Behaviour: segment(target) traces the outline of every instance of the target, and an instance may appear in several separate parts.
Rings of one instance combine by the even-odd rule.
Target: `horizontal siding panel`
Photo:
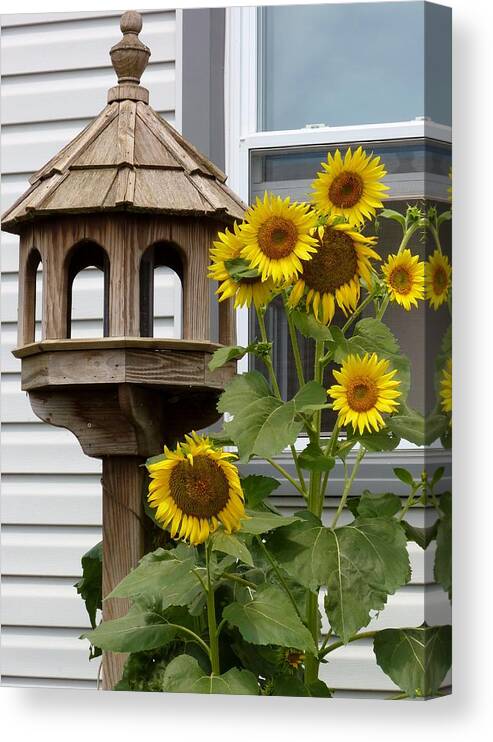
[[[2,675],[0,679],[0,685],[7,687],[29,687],[57,689],[66,689],[97,690],[97,680],[62,679],[44,678],[40,677],[30,678],[6,675]]]
[[[2,625],[84,627],[89,625],[87,613],[83,602],[73,586],[76,578],[32,577],[4,577],[2,584]],[[425,597],[422,590],[413,586],[407,586],[388,598],[388,604],[370,623],[364,630],[371,631],[400,627],[419,626],[425,621],[431,625],[441,625],[451,623],[451,606],[448,597],[440,586],[434,585],[427,589]],[[323,595],[321,595],[319,608],[322,616],[322,634],[326,633],[329,628],[323,605]]]
[[[77,119],[91,117],[106,105],[107,90],[116,83],[115,74],[112,69],[93,69],[82,71],[65,71],[49,73],[41,75],[22,75],[4,78],[2,86],[2,118],[4,124],[31,122],[33,118],[33,101],[37,100],[36,118],[40,121]],[[148,65],[142,79],[142,84],[152,90],[151,104],[156,110],[171,111],[175,109],[175,71],[173,63],[157,63]],[[70,97],[70,106],[66,105]]]
[[[4,474],[2,478],[2,521],[4,525],[65,525],[100,526],[102,521],[102,499],[100,474],[48,475]]]
[[[51,121],[38,124],[34,127],[31,123],[21,124],[14,124],[3,126],[1,138],[3,157],[2,167],[3,171],[10,174],[37,171],[68,143],[77,136],[80,132],[92,120],[89,118],[66,121]]]
[[[77,629],[35,629],[6,627],[3,632],[2,640],[3,674],[19,677],[37,677],[41,666],[45,677],[58,678],[75,678],[93,681],[97,676],[99,660],[88,661],[88,643],[78,638]],[[399,690],[377,665],[370,642],[361,640],[338,650],[333,653],[328,663],[321,666],[321,678],[332,688],[336,689],[366,690],[395,692]],[[450,673],[444,680],[443,686],[450,685]]]
[[[4,526],[2,530],[2,571],[4,575],[59,576],[79,576],[81,572],[81,556],[101,540],[101,528],[79,527]]]
[[[0,269],[3,275],[13,272],[15,273],[18,271],[19,263],[19,241],[17,236],[3,232],[1,234],[0,263]],[[2,213],[7,207],[7,202],[2,200]]]
[[[1,619],[3,626],[48,626],[90,628],[89,618],[83,601],[74,588],[75,577],[71,578],[37,578],[3,577],[2,585]]]
[[[109,49],[122,37],[113,17],[96,18],[81,21],[80,19],[64,22],[62,30],[58,24],[39,24],[20,28],[4,27],[2,38],[2,75],[28,74],[70,69],[91,69],[97,67],[111,67]],[[144,26],[140,39],[151,48],[153,62],[167,62],[174,61],[176,51],[175,46],[175,23],[174,12],[147,14],[144,20]]]
[[[81,632],[76,629],[66,629],[54,628],[36,629],[6,627],[2,628],[2,674],[20,677],[70,678],[86,680],[96,680],[100,661],[100,657],[90,662],[88,656],[89,645],[87,641],[78,639]]]
[[[360,640],[333,652],[330,656],[330,661],[320,666],[320,677],[326,682],[328,686],[335,689],[362,690],[369,689],[383,691],[395,691],[399,690],[388,676],[378,666],[374,655],[371,640]],[[450,686],[452,674],[448,673],[441,687]]]
[[[33,424],[2,424],[2,468],[5,473],[51,474],[62,473],[74,474],[85,473],[98,473],[101,469],[101,464],[99,460],[84,455],[72,433],[60,428],[32,423]]]

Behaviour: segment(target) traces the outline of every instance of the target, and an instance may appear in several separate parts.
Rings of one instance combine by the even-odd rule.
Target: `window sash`
[[[436,123],[423,117],[411,121],[376,124],[328,127],[324,126],[282,131],[258,132],[258,87],[260,77],[258,67],[258,9],[254,7],[229,7],[226,11],[225,78],[225,159],[229,186],[247,203],[249,199],[251,152],[257,150],[332,145],[342,143],[418,139],[434,140],[446,143],[452,143],[451,127]],[[237,342],[241,345],[248,346],[250,325],[248,309],[242,308],[236,311],[237,325]],[[248,371],[248,356],[238,361],[238,373]],[[417,448],[412,444],[401,440],[400,448]]]

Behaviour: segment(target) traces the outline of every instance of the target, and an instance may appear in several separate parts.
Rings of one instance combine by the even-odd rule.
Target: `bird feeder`
[[[236,372],[233,363],[211,373],[207,366],[216,348],[234,343],[234,316],[230,299],[217,306],[207,278],[209,248],[218,230],[243,217],[245,206],[225,184],[225,175],[148,105],[149,93],[139,82],[151,53],[138,37],[143,22],[139,14],[130,10],[121,17],[122,38],[109,52],[119,83],[108,90],[108,103],[99,116],[30,179],[30,187],[4,215],[2,229],[20,235],[18,346],[13,352],[22,363],[22,389],[28,392],[34,413],[45,422],[73,431],[86,455],[102,459],[103,519],[103,595],[107,595],[136,564],[144,552],[143,495],[145,488],[144,460],[175,442],[192,429],[201,429],[217,420],[216,402],[227,380]],[[104,276],[104,338],[71,338],[72,283],[79,271],[91,265],[101,269]],[[183,340],[153,338],[154,269],[162,265],[174,270],[182,282]],[[104,687],[111,688],[120,677],[124,657],[107,653],[103,666]],[[41,262],[43,281],[42,339],[35,342],[36,271]],[[108,620],[126,614],[125,601],[109,600],[103,603],[103,617]]]

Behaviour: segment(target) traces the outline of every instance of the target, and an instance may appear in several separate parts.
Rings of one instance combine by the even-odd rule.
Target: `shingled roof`
[[[131,11],[123,15],[121,22],[123,38],[110,52],[119,84],[108,91],[108,106],[82,132],[30,178],[30,187],[3,216],[2,229],[15,233],[20,231],[23,222],[52,214],[125,210],[207,216],[229,222],[243,217],[245,205],[226,185],[226,176],[148,105],[148,91],[138,83],[150,53],[138,37],[142,23],[140,15]]]

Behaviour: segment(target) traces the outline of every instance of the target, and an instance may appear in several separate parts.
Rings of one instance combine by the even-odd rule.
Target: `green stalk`
[[[219,653],[218,634],[216,621],[214,589],[211,578],[210,569],[210,555],[213,543],[209,540],[206,545],[205,552],[206,557],[207,579],[207,611],[209,635],[211,670],[213,675],[220,675],[220,666]]]
[[[270,353],[268,355],[263,357],[263,359],[268,371],[270,380],[275,394],[278,399],[282,400],[282,397],[272,361]],[[298,461],[297,453],[294,445],[291,445],[290,448],[293,460],[295,465],[302,490],[303,497],[306,497],[306,486],[302,471]],[[264,315],[264,310],[256,308],[256,312],[260,330],[262,342],[269,343],[266,329]]]
[[[361,302],[353,313],[348,319],[341,329],[344,335],[353,322],[372,301],[378,292],[378,287],[370,292],[368,294],[365,299]]]
[[[266,458],[265,460],[283,476],[288,480],[305,499],[307,498],[307,494],[306,489],[297,483],[290,475],[287,470],[272,459]]]
[[[345,483],[344,489],[338,507],[331,524],[331,528],[335,528],[338,520],[346,504],[353,482],[363,458],[366,453],[366,449],[362,446],[359,450],[349,478]]]
[[[305,382],[300,351],[296,331],[293,320],[285,299],[284,300],[284,306],[287,319],[289,333],[295,364],[298,380],[300,387],[304,386]]]
[[[290,600],[300,620],[304,623],[303,617],[302,617],[294,597],[276,560],[272,556],[263,542],[260,536],[257,536],[256,539],[266,557],[270,563],[274,570],[282,586]]]
[[[323,505],[323,498],[321,498],[321,472],[313,471],[310,474],[310,482],[308,504],[309,511],[320,518],[322,513]],[[310,591],[308,595],[307,618],[306,623],[313,637],[316,646],[319,646],[318,603],[318,590],[314,593]],[[307,653],[305,660],[305,671],[304,676],[305,684],[310,684],[318,679],[319,664],[318,657]],[[323,367],[321,360],[324,354],[324,345],[323,341],[316,341],[314,367],[314,373],[315,381],[321,384],[323,376]],[[314,426],[318,444],[320,440],[321,424],[321,411],[317,411],[314,415]]]
[[[321,652],[319,656],[322,658],[331,652],[341,647],[345,646],[345,644],[353,642],[362,639],[374,638],[378,632],[374,631],[370,631],[368,632],[364,632],[355,635],[349,638],[347,642],[340,640],[332,644]]]

